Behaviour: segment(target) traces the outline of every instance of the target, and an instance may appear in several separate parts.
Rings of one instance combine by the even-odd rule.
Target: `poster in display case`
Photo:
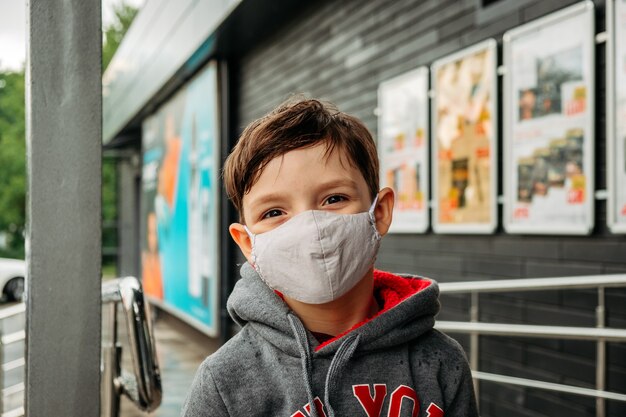
[[[593,157],[594,135],[594,10],[592,2],[586,1],[506,32],[504,36],[504,190],[505,194],[504,225],[508,233],[550,234],[588,234],[594,225]]]
[[[609,0],[607,4],[607,30],[609,34],[607,41],[607,187],[608,191],[607,206],[607,222],[610,229],[613,233],[626,233],[626,0]]]
[[[211,336],[219,334],[219,207],[220,187],[219,183],[220,155],[217,65],[212,61],[151,116],[145,119],[142,130],[142,145],[141,248],[141,259],[143,288],[150,302],[177,316]]]
[[[433,230],[438,233],[492,233],[497,225],[497,167],[496,163],[497,147],[497,84],[496,67],[497,61],[496,40],[490,39],[434,62],[431,69],[433,96],[431,105],[432,129],[432,156]]]
[[[429,141],[428,120],[428,67],[421,67],[381,83],[378,90],[378,145],[380,164],[380,179],[381,187],[392,187],[395,193],[395,201],[392,225],[389,232],[410,233],[422,233],[428,229],[428,203],[429,199],[428,186],[428,145]]]

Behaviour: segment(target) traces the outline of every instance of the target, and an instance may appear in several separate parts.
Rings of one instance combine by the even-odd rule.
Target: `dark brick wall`
[[[234,119],[233,138],[252,120],[264,114],[293,93],[299,92],[333,101],[344,111],[360,117],[374,133],[378,131],[374,112],[377,102],[377,87],[380,82],[490,37],[498,41],[501,55],[502,35],[506,30],[577,2],[570,0],[372,0],[308,2],[299,14],[256,43],[240,58],[231,60]],[[596,226],[591,236],[580,237],[507,235],[500,226],[494,234],[486,236],[435,235],[431,232],[421,235],[393,235],[385,237],[377,267],[398,272],[409,272],[429,276],[443,282],[448,281],[618,273],[626,273],[626,237],[610,235],[605,225],[605,201],[596,203]],[[595,343],[585,342],[490,337],[481,339],[480,370],[594,388],[595,381]],[[595,291],[549,292],[481,295],[481,320],[498,322],[590,326],[595,324],[594,310],[597,297]],[[480,391],[482,416],[595,416],[595,403],[593,399],[483,382]],[[596,189],[605,189],[605,137],[604,44],[597,47],[597,107]],[[607,381],[609,389],[626,393],[626,346],[610,343],[608,347],[609,368]],[[626,291],[607,289],[608,325],[626,328]],[[440,319],[468,320],[469,300],[463,296],[443,296]],[[596,32],[604,31],[604,1],[596,1]],[[609,416],[626,416],[626,404],[608,401]],[[469,347],[467,337],[458,336],[463,345]]]

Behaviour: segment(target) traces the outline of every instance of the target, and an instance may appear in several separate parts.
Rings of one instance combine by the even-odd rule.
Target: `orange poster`
[[[492,39],[435,62],[432,68],[434,98],[432,103],[433,149],[433,229],[440,233],[492,233],[497,223],[496,200],[497,189],[495,152],[497,135],[496,125],[496,43]]]

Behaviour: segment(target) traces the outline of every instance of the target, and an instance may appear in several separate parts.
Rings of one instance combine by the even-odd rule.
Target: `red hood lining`
[[[315,352],[319,350],[365,324],[396,306],[404,300],[430,286],[432,282],[428,280],[419,278],[405,278],[392,273],[374,269],[374,294],[380,309],[374,316],[365,319],[346,331],[326,341],[315,348]]]

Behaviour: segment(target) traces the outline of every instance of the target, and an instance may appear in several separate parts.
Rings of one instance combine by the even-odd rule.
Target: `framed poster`
[[[608,191],[607,206],[607,220],[610,230],[614,233],[626,233],[626,0],[608,0],[607,5],[607,28],[609,35],[607,42],[607,184]]]
[[[496,40],[490,39],[434,62],[431,71],[433,94],[431,115],[433,132],[432,137],[433,230],[438,233],[492,233],[497,225],[497,167],[496,163],[497,147],[497,84],[496,67],[497,63]]]
[[[215,63],[211,63],[195,77],[153,115],[144,121],[142,136],[142,153],[143,157],[141,213],[141,259],[143,290],[151,302],[183,319],[211,336],[218,335],[219,313],[219,192],[219,147],[217,71]]]
[[[594,169],[593,160],[594,138],[594,7],[592,1],[585,1],[507,32],[504,36],[504,63],[505,67],[504,86],[504,166],[505,190],[504,225],[508,233],[561,234],[588,234],[594,225]]]
[[[380,163],[380,177],[381,187],[392,187],[395,193],[395,201],[392,225],[389,232],[412,233],[422,233],[428,229],[428,203],[429,199],[428,186],[428,145],[429,141],[428,120],[428,67],[421,67],[381,83],[378,89],[378,148]]]

